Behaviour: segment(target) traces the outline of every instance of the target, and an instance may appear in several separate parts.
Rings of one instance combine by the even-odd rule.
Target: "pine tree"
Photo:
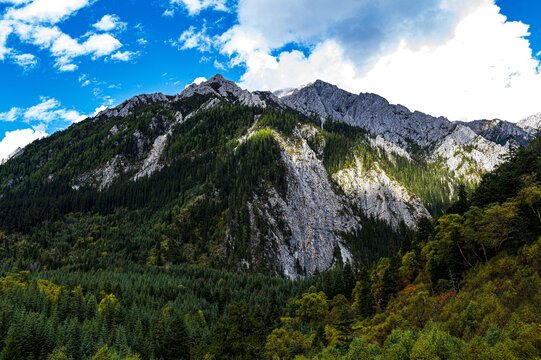
[[[166,360],[188,359],[190,358],[189,347],[189,343],[190,343],[184,318],[180,315],[177,314],[173,316],[169,322],[168,327],[165,333],[164,344],[166,356]]]
[[[352,293],[353,302],[354,300],[353,306],[359,315],[364,318],[369,317],[373,315],[375,311],[375,299],[372,292],[370,282],[369,275],[367,270],[363,268],[359,273],[359,280],[356,285]]]
[[[13,331],[10,331],[4,347],[0,355],[0,360],[22,360],[23,358],[21,352],[20,346],[17,340]]]

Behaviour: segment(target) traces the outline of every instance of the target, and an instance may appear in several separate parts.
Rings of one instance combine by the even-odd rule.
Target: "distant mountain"
[[[376,94],[352,94],[319,80],[304,87],[275,93],[244,90],[219,74],[199,85],[191,84],[178,95],[150,94],[136,96],[91,118],[29,145],[0,167],[0,229],[31,240],[47,236],[35,261],[39,266],[56,267],[59,252],[65,252],[76,266],[96,267],[98,262],[89,263],[88,253],[102,240],[100,251],[126,260],[157,265],[185,262],[237,270],[272,273],[293,277],[309,275],[325,270],[338,261],[370,262],[395,251],[406,232],[416,227],[419,219],[441,214],[455,196],[459,185],[471,186],[479,181],[482,175],[498,166],[513,143],[525,144],[534,133],[500,120],[456,123],[391,104]],[[100,216],[100,231],[90,230],[90,223]],[[65,230],[73,225],[73,214],[79,214],[78,230]],[[92,241],[81,242],[79,234],[91,233]],[[57,224],[45,235],[39,235],[42,227],[50,228],[49,223]]]
[[[509,122],[496,119],[492,120],[477,120],[469,122],[458,122],[461,124],[473,130],[477,134],[488,140],[501,145],[508,146],[509,143],[514,143],[520,145],[527,145],[532,138],[532,134],[516,124]]]
[[[537,113],[539,114],[536,114],[519,121],[517,125],[525,130],[530,133],[537,133],[541,127],[541,113]]]

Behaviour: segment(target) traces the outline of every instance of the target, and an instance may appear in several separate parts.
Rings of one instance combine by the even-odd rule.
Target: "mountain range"
[[[420,219],[441,215],[456,197],[460,186],[471,187],[478,183],[484,174],[496,168],[515,147],[527,144],[537,133],[541,124],[541,116],[536,115],[515,124],[503,120],[451,121],[443,117],[435,117],[392,104],[376,94],[353,94],[319,80],[300,88],[275,92],[247,91],[219,74],[202,83],[190,85],[177,95],[145,94],[137,96],[13,153],[0,167],[0,229],[30,241],[40,228],[52,229],[33,266],[59,266],[55,259],[68,252],[74,264],[85,263],[84,253],[97,246],[113,260],[119,256],[140,263],[163,265],[185,262],[243,271],[265,272],[290,277],[309,276],[327,269],[339,261],[370,263],[380,256],[392,254],[409,231],[415,229]],[[80,242],[81,233],[93,239]],[[96,216],[101,230],[96,231]]]

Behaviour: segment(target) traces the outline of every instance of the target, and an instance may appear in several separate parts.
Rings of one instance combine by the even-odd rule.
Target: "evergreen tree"
[[[187,331],[185,320],[181,315],[175,314],[169,321],[165,336],[163,343],[165,350],[167,360],[188,359],[190,358],[190,342]]]
[[[397,257],[393,257],[389,266],[386,268],[382,277],[382,283],[381,290],[379,294],[380,305],[382,309],[386,307],[390,299],[399,289],[398,284],[399,286],[399,263],[400,259]]]
[[[353,302],[353,306],[357,313],[363,318],[372,316],[375,312],[375,299],[372,292],[371,287],[368,271],[364,268],[359,271],[359,280],[356,285],[352,293]]]
[[[10,332],[6,341],[3,349],[0,355],[0,360],[23,360],[19,343],[14,333]]]

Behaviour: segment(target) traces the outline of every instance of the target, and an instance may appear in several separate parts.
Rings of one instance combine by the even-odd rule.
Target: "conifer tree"
[[[10,331],[4,347],[0,355],[0,360],[23,360],[23,357],[21,353],[20,345],[14,333]]]
[[[163,343],[165,350],[167,360],[173,360],[188,359],[190,358],[189,347],[190,343],[187,331],[185,320],[181,315],[175,314],[170,320],[166,331]]]

